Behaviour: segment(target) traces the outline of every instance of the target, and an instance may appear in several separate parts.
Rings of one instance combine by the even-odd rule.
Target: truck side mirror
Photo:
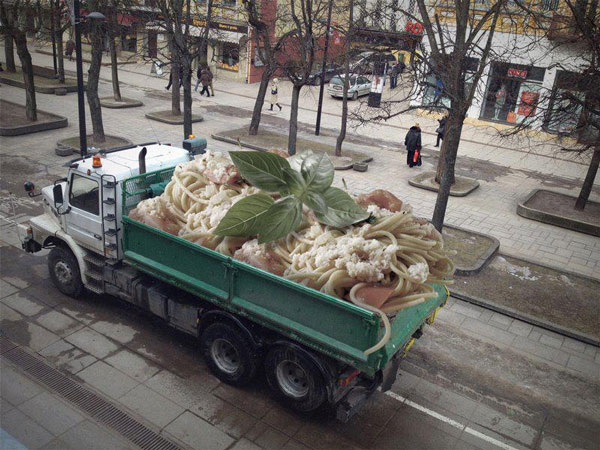
[[[64,203],[63,196],[62,187],[59,183],[53,187],[53,192],[54,204],[55,208],[57,208]]]

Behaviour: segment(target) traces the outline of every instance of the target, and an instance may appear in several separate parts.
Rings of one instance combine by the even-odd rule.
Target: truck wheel
[[[200,342],[202,353],[209,367],[215,376],[225,383],[236,386],[241,386],[250,382],[256,373],[258,365],[258,358],[252,346],[244,335],[235,327],[225,323],[214,323],[206,328],[201,335]]]
[[[271,349],[266,356],[265,365],[266,376],[270,387],[275,391],[285,404],[298,411],[303,412],[313,411],[323,404],[326,398],[327,394],[322,374],[316,365],[308,356],[293,348],[279,345]]]
[[[64,294],[74,298],[79,297],[83,291],[83,284],[81,280],[79,265],[73,253],[69,249],[59,246],[51,250],[48,257],[48,265],[51,279],[56,287]]]

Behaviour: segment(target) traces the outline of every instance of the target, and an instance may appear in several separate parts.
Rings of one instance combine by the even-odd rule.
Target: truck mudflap
[[[382,383],[383,375],[382,371],[378,371],[374,379],[372,380],[366,379],[362,379],[348,391],[340,401],[336,404],[336,419],[344,423],[348,422],[364,405],[377,390],[377,389]]]

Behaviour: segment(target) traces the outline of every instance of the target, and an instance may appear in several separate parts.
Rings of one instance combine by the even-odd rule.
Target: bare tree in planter
[[[260,84],[253,110],[252,117],[248,131],[249,135],[257,135],[261,119],[262,110],[270,79],[276,72],[279,67],[279,62],[280,54],[287,38],[293,33],[291,31],[283,32],[278,36],[277,24],[276,1],[272,0],[257,2],[257,0],[243,0],[243,5],[248,16],[248,22],[252,29],[252,38],[257,49],[257,57],[263,65]]]
[[[559,10],[554,13],[548,25],[548,17],[537,10],[531,10],[529,3],[519,0],[517,4],[534,19],[540,28],[547,30],[543,36],[551,44],[548,52],[576,53],[579,57],[576,65],[562,60],[555,64],[553,69],[557,71],[556,89],[541,87],[537,95],[527,102],[521,101],[518,107],[527,112],[522,121],[503,135],[515,135],[541,124],[545,130],[557,134],[557,144],[560,150],[572,155],[591,155],[590,163],[574,208],[578,210],[584,209],[591,193],[600,162],[600,10],[598,0],[584,2],[573,0],[564,0]]]
[[[284,47],[282,62],[282,68],[286,76],[292,83],[292,98],[290,110],[288,148],[288,153],[293,156],[296,152],[297,128],[299,98],[301,89],[310,82],[310,76],[313,69],[319,36],[326,31],[324,25],[326,21],[328,6],[327,0],[290,0],[279,7],[286,10],[282,17],[287,17],[290,24],[290,39],[286,40]]]
[[[335,155],[340,157],[342,153],[342,147],[346,134],[348,115],[348,94],[350,79],[350,55],[351,57],[350,47],[353,36],[354,14],[354,0],[350,0],[349,9],[348,13],[349,17],[344,45],[344,69],[343,92],[343,98],[341,122],[340,132],[336,140]]]
[[[101,21],[95,20],[89,20],[89,36],[91,43],[91,59],[88,74],[86,88],[86,93],[92,126],[92,137],[94,144],[102,144],[106,141],[104,130],[102,116],[102,110],[98,93],[98,86],[102,60],[103,46],[104,25]],[[106,10],[99,0],[92,0],[88,2],[88,6],[91,11],[104,11]]]
[[[27,28],[27,22],[26,17],[27,11],[34,9],[37,13],[37,17],[41,17],[41,7],[39,1],[35,2],[27,0],[12,0],[14,1],[3,0],[0,4],[0,31],[6,36],[14,41],[21,64],[26,94],[26,118],[32,121],[37,121],[37,109],[32,58],[27,46],[27,31],[38,31],[41,25],[40,20],[33,30]]]
[[[16,68],[14,56],[14,50],[13,39],[12,35],[3,32],[4,36],[4,43],[5,53],[6,67],[5,71],[13,73],[16,72]]]
[[[61,0],[50,0],[52,6],[51,10],[52,14],[52,19],[54,23],[54,38],[56,43],[57,65],[57,69],[58,81],[65,84],[64,55],[63,38],[64,34],[71,26],[68,8]]]

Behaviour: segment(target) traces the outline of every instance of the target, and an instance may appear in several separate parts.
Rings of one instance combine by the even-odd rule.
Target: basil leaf
[[[318,153],[307,156],[303,161],[301,167],[301,173],[309,189],[316,192],[323,192],[330,187],[334,177],[334,167],[328,156],[324,153]]]
[[[349,194],[339,188],[329,187],[323,194],[327,206],[327,210],[324,214],[314,211],[317,218],[322,224],[338,227],[344,227],[367,219],[370,214],[359,206]]]
[[[258,241],[260,243],[270,242],[281,238],[287,235],[288,233],[297,229],[301,222],[302,216],[302,202],[294,196],[288,196],[274,203],[268,210],[266,215],[261,218],[261,227],[259,232]]]
[[[274,200],[269,196],[265,194],[255,194],[250,196],[246,197],[235,203],[221,220],[214,232],[214,234],[221,236],[250,236],[258,234],[261,228],[261,219],[265,216],[269,209],[274,204]]]
[[[303,196],[307,188],[305,181],[301,174],[295,170],[288,168],[283,168],[283,177],[286,182],[289,191],[299,197]]]
[[[328,207],[325,200],[323,194],[318,192],[308,191],[302,199],[304,203],[314,211],[324,214],[327,212]]]
[[[315,153],[311,150],[306,150],[301,153],[298,153],[286,159],[289,163],[291,168],[298,171],[299,173],[301,170],[302,164],[305,159],[314,154]]]
[[[268,192],[277,192],[286,188],[287,185],[283,177],[283,168],[289,168],[289,164],[287,160],[278,155],[271,153],[255,151],[238,151],[229,153],[235,165],[244,179],[256,187]]]

